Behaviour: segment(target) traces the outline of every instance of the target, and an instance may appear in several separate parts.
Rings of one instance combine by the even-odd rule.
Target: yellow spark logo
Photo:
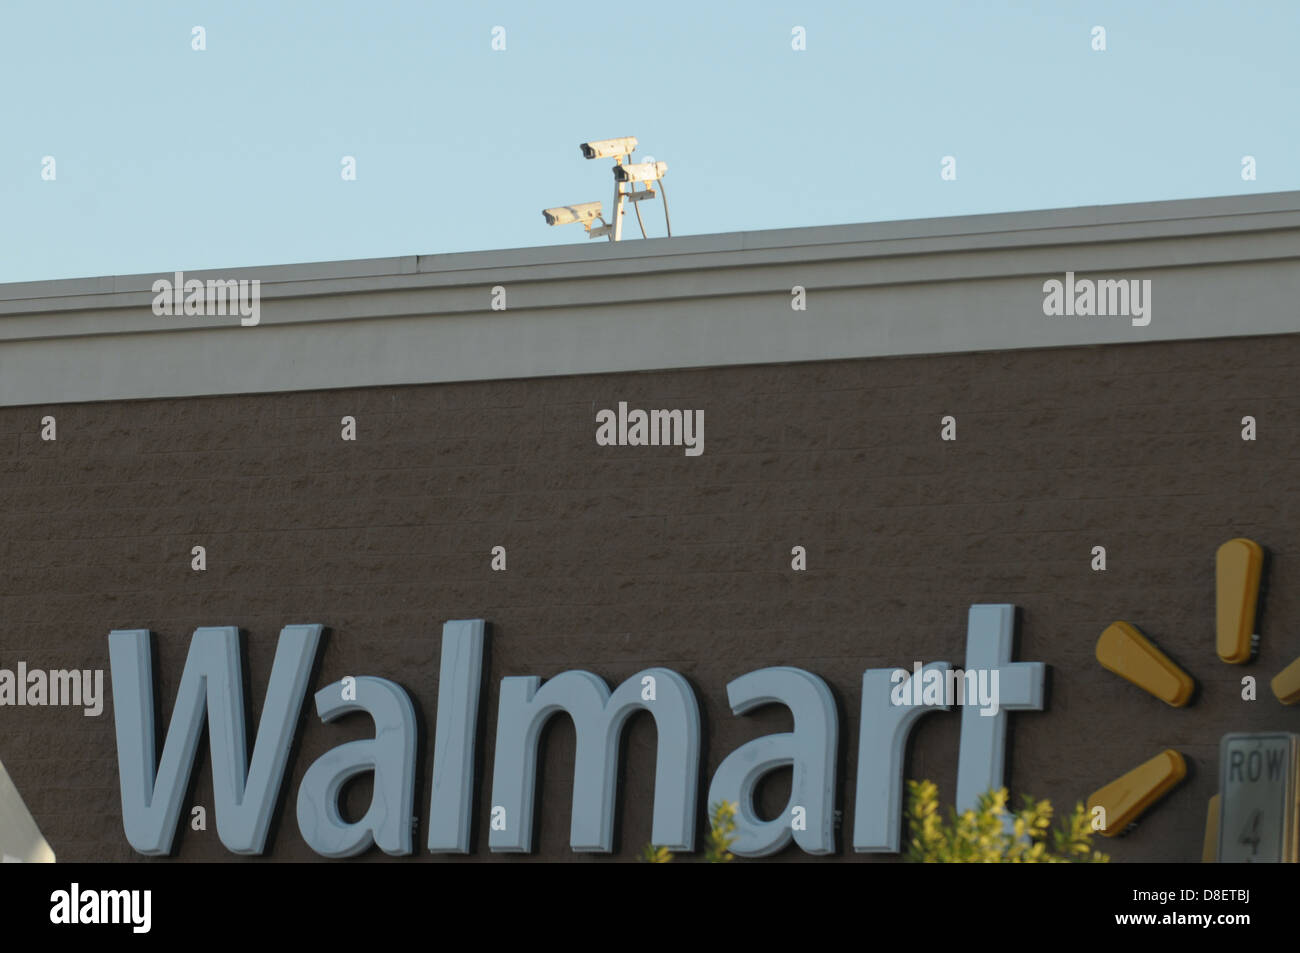
[[[1222,662],[1241,665],[1255,657],[1259,638],[1255,628],[1264,561],[1263,547],[1250,539],[1236,538],[1222,544],[1216,553],[1216,651]],[[1105,628],[1096,645],[1096,658],[1106,668],[1173,707],[1183,707],[1192,700],[1196,683],[1192,676],[1178,666],[1132,624],[1120,620]],[[1088,800],[1089,811],[1099,822],[1099,831],[1108,837],[1125,833],[1143,813],[1176,787],[1188,772],[1184,755],[1172,749],[1167,749],[1094,792]],[[1275,696],[1286,706],[1300,701],[1300,659],[1295,660],[1270,682]],[[1217,823],[1217,812],[1211,803],[1210,818]]]

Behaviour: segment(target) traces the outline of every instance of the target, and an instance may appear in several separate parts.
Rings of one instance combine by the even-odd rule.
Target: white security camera
[[[644,182],[655,181],[661,178],[667,172],[667,162],[659,161],[614,166],[614,172],[615,182]]]
[[[606,158],[617,158],[635,151],[638,143],[635,137],[630,136],[603,140],[598,140],[581,143],[580,148],[585,158],[589,159]]]
[[[547,225],[557,225],[570,224],[576,222],[588,223],[600,217],[602,210],[602,204],[599,200],[594,202],[582,203],[569,206],[549,208],[542,211]]]

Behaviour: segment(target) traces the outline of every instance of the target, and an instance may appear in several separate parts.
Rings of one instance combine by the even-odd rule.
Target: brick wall
[[[1217,742],[1226,731],[1292,729],[1298,715],[1273,701],[1267,679],[1300,653],[1300,508],[1294,478],[1300,459],[1300,336],[268,395],[0,409],[0,667],[108,668],[108,630],[145,627],[155,632],[157,688],[167,718],[192,631],[201,624],[242,627],[253,711],[258,711],[281,626],[316,621],[330,628],[314,688],[352,673],[391,677],[411,692],[422,720],[415,859],[423,859],[441,622],[479,616],[492,622],[479,762],[490,766],[499,678],[585,668],[614,684],[650,664],[678,669],[696,686],[705,719],[704,779],[740,742],[790,725],[782,709],[735,718],[724,704],[727,680],[769,664],[803,666],[829,682],[840,704],[839,860],[880,860],[849,852],[862,669],[944,659],[963,665],[967,608],[974,602],[1014,602],[1021,610],[1017,658],[1050,664],[1048,710],[1011,716],[1010,786],[1065,807],[1167,746],[1185,753],[1192,775],[1128,837],[1101,844],[1117,860],[1198,860],[1207,798],[1216,790]],[[73,709],[0,707],[0,757],[61,860],[125,860],[111,703],[97,719]],[[1259,662],[1238,668],[1219,663],[1213,649],[1213,556],[1218,543],[1243,534],[1272,552]],[[1192,706],[1175,711],[1099,667],[1092,650],[1102,627],[1118,618],[1134,622],[1199,680]],[[705,453],[689,458],[678,448],[595,446],[595,412],[624,400],[633,408],[703,408]],[[268,853],[276,859],[314,859],[298,834],[293,804],[303,772],[323,751],[371,730],[362,716],[323,726],[308,702]],[[548,734],[535,859],[605,860],[567,851],[573,729],[557,718]],[[654,725],[638,715],[625,737],[617,859],[630,860],[650,837]],[[926,717],[913,735],[908,776],[931,778],[952,796],[959,717]],[[177,854],[184,860],[229,860],[210,817],[208,832],[182,831]],[[488,776],[479,779],[475,861],[507,860],[486,851]],[[189,803],[212,804],[205,743]],[[788,771],[763,787],[769,814],[786,802]],[[1240,700],[1241,675],[1260,678],[1260,701]],[[369,803],[365,781],[347,796],[353,818]],[[940,417],[957,417],[957,442],[940,441]],[[791,546],[807,547],[808,571],[790,570]],[[42,415],[57,417],[58,441],[40,440]],[[508,571],[490,571],[489,551],[506,546]],[[357,442],[340,440],[341,416],[357,418]],[[1258,418],[1258,441],[1239,438],[1244,414]],[[1094,545],[1107,547],[1108,571],[1089,569]],[[192,546],[206,546],[207,572],[191,571]],[[780,859],[809,860],[792,847]]]

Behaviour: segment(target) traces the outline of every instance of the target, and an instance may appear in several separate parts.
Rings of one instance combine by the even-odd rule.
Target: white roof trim
[[[487,252],[186,272],[186,277],[260,280],[260,324],[241,328],[238,317],[157,317],[151,311],[153,281],[172,273],[0,284],[0,406],[301,390],[954,352],[1275,334],[1300,332],[1300,191],[1181,201],[544,247]],[[1122,317],[1045,317],[1042,282],[1068,271],[1084,277],[1152,280],[1151,324],[1138,328]],[[791,287],[807,288],[807,311],[791,310]],[[507,310],[491,310],[491,288],[505,287]]]

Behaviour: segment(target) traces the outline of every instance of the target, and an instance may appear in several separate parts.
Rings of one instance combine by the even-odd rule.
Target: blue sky
[[[694,234],[1300,189],[1300,2],[837,2],[663,2],[618,15],[610,2],[222,2],[2,3],[0,16],[0,282],[464,251],[586,241],[580,226],[547,227],[541,208],[612,197],[609,161],[583,159],[576,146],[584,139],[636,135],[645,154],[670,163],[666,182],[675,235]],[[651,237],[664,235],[662,209],[656,201],[644,207]],[[356,157],[357,181],[340,177],[344,155]],[[957,180],[941,180],[940,162],[955,156]],[[1244,155],[1256,157],[1257,180],[1240,176]],[[1106,28],[1106,51],[1092,50],[1092,27]],[[195,25],[206,29],[206,51],[190,48]],[[794,26],[805,27],[807,49],[790,48]],[[491,49],[494,26],[505,27],[505,51]],[[42,179],[43,157],[54,156],[56,179]]]

